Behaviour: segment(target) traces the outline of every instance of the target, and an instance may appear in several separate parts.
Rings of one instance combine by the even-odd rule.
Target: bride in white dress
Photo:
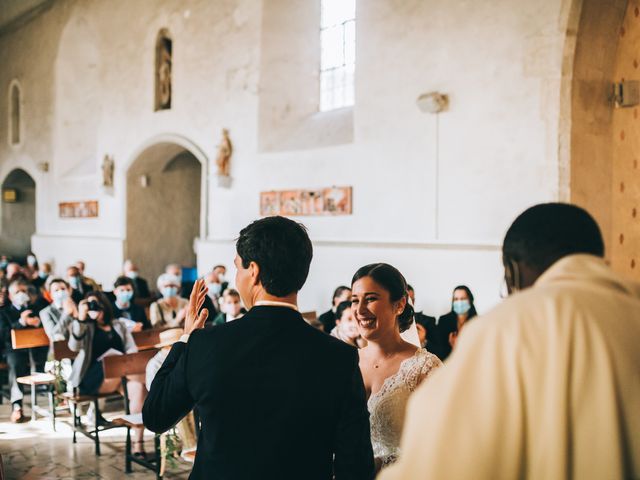
[[[380,263],[361,267],[352,278],[352,308],[360,333],[369,344],[360,351],[360,366],[368,396],[368,407],[370,414],[371,438],[377,470],[394,462],[400,453],[399,447],[407,402],[411,394],[423,380],[442,364],[438,358],[425,350],[403,340],[400,333],[408,328],[413,321],[413,308],[407,302],[407,284],[401,273],[391,265]]]

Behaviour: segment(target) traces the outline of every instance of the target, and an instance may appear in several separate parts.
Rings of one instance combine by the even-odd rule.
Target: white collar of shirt
[[[259,301],[254,304],[254,306],[270,306],[283,307],[292,309],[296,311],[299,311],[297,306],[296,305],[284,302],[271,301],[263,300],[264,301]]]

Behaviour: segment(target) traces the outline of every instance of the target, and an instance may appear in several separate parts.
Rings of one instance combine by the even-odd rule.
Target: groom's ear
[[[260,284],[260,269],[259,265],[254,261],[251,261],[248,268],[252,283],[253,286],[256,286]]]

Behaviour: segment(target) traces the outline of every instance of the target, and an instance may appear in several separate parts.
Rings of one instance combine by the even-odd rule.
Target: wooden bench
[[[166,329],[162,328],[160,329],[155,329],[143,330],[139,332],[133,332],[132,335],[137,347],[139,351],[155,349],[156,344],[160,343],[160,333]]]
[[[56,430],[55,421],[56,411],[54,397],[54,387],[56,380],[55,375],[48,373],[38,372],[30,375],[17,378],[17,382],[21,384],[30,386],[31,394],[31,420],[35,421],[38,415],[51,417],[54,431]],[[44,329],[44,328],[11,329],[11,339],[13,350],[41,347],[49,347],[50,341]],[[47,392],[49,399],[49,410],[40,408],[37,403],[37,386],[47,386]]]
[[[127,432],[125,450],[125,473],[132,473],[132,462],[155,472],[158,479],[162,478],[161,473],[160,435],[156,434],[154,437],[154,457],[149,460],[142,458],[135,457],[132,452],[131,428],[144,428],[141,413],[131,414],[129,406],[129,400],[126,386],[128,375],[134,375],[145,374],[146,370],[146,366],[150,359],[157,353],[157,349],[153,349],[125,355],[116,355],[104,358],[103,363],[105,378],[120,378],[122,383],[125,400],[125,415],[114,419],[112,423],[119,426],[123,426],[127,428]]]

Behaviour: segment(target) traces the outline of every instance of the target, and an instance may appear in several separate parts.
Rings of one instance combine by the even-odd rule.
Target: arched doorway
[[[2,190],[3,194],[2,201],[1,218],[0,253],[22,260],[31,250],[31,238],[36,229],[36,185],[34,179],[24,170],[18,168],[11,171],[2,183]]]
[[[194,250],[194,240],[200,236],[202,165],[197,156],[184,146],[170,142],[159,142],[143,150],[132,163],[127,173],[127,201],[125,257],[133,260],[150,283],[150,287],[155,288],[156,278],[161,274],[168,263],[177,263],[184,266],[196,267],[196,254]]]
[[[636,0],[614,0],[607,2],[596,0],[572,0],[576,16],[575,26],[569,25],[567,38],[568,44],[575,41],[575,54],[570,57],[573,61],[566,69],[571,78],[569,93],[570,114],[566,117],[570,123],[569,161],[570,171],[570,201],[586,208],[595,216],[603,231],[608,259],[616,271],[638,279],[640,270],[640,223],[640,204],[636,205],[640,188],[640,172],[638,165],[640,150],[638,108],[616,108],[613,101],[613,83],[624,80],[640,80],[639,57],[634,53],[640,49],[640,3]],[[562,137],[564,128],[561,124],[560,132]]]

